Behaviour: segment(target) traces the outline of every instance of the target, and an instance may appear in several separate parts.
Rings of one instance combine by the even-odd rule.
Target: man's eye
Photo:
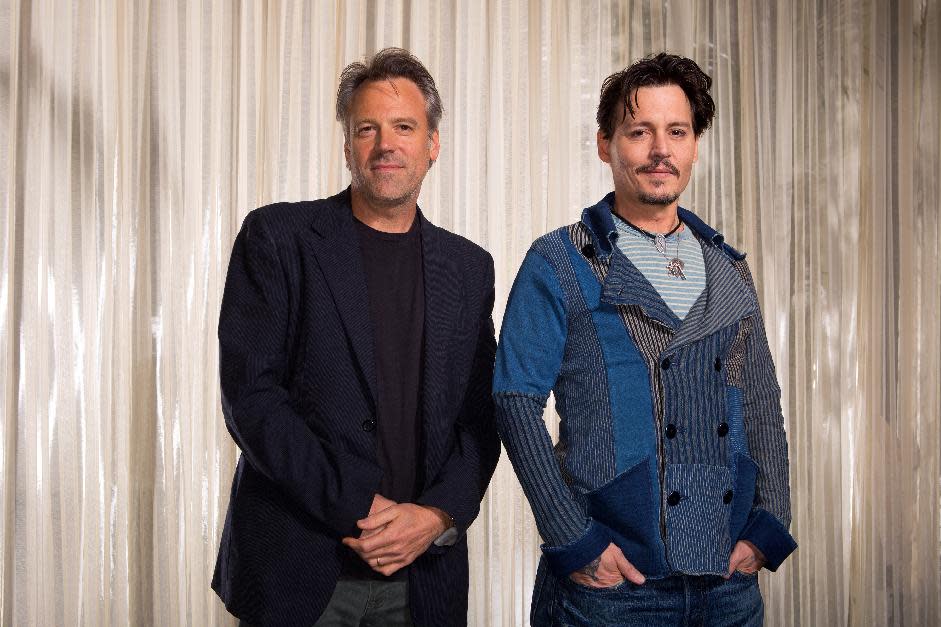
[[[673,128],[672,133],[674,136],[681,137],[686,136],[687,133],[685,129],[674,129]]]
[[[365,136],[370,134],[374,129],[372,126],[364,126],[357,129],[357,135],[360,136]]]
[[[407,124],[399,124],[398,127],[399,131],[404,132],[411,132],[413,129],[413,127]]]

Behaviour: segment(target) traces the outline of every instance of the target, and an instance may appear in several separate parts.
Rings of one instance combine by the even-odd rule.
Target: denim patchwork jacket
[[[657,578],[676,573],[725,575],[734,542],[748,539],[766,556],[768,569],[775,570],[797,545],[789,533],[790,509],[787,446],[778,386],[752,279],[743,255],[724,243],[723,237],[692,213],[680,208],[679,216],[702,244],[707,287],[681,322],[647,280],[614,244],[613,193],[583,212],[581,221],[538,238],[527,254],[513,286],[503,322],[495,369],[494,388],[498,427],[509,456],[533,510],[543,541],[542,579],[547,567],[560,578],[586,565],[613,541],[646,577]],[[550,390],[561,418],[559,443],[553,447],[542,417]]]

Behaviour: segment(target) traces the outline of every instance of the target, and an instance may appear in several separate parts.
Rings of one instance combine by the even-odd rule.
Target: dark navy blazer
[[[221,391],[226,425],[242,452],[235,474],[212,586],[231,612],[253,625],[312,625],[327,605],[340,573],[343,536],[359,536],[355,521],[366,516],[383,474],[376,458],[376,374],[364,272],[350,205],[349,189],[327,200],[269,205],[248,214],[233,247],[219,319]],[[492,257],[477,245],[428,223],[420,214],[424,270],[425,316],[421,403],[422,430],[419,504],[434,505],[453,516],[461,536],[453,547],[432,547],[409,567],[410,604],[415,625],[466,625],[468,573],[465,531],[474,519],[500,453],[490,394],[495,346],[493,321],[494,274]]]

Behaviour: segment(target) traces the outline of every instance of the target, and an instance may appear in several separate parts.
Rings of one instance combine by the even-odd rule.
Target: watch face
[[[453,544],[456,540],[458,535],[458,531],[456,527],[452,526],[443,532],[439,537],[435,539],[434,544],[441,546],[447,546]]]

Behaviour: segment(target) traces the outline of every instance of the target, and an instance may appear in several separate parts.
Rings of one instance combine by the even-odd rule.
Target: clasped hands
[[[568,577],[574,582],[585,587],[604,588],[617,586],[626,580],[641,586],[645,581],[645,577],[626,558],[620,549],[611,542],[600,556],[582,568],[571,573]],[[738,541],[733,549],[725,578],[729,579],[736,570],[746,574],[754,574],[764,565],[765,559],[761,552],[749,541]]]
[[[409,503],[397,503],[376,493],[367,517],[356,522],[362,534],[357,538],[349,537],[343,538],[342,543],[353,550],[375,571],[388,576],[408,565],[427,550],[430,544],[449,527],[450,519],[443,511],[437,508]]]

